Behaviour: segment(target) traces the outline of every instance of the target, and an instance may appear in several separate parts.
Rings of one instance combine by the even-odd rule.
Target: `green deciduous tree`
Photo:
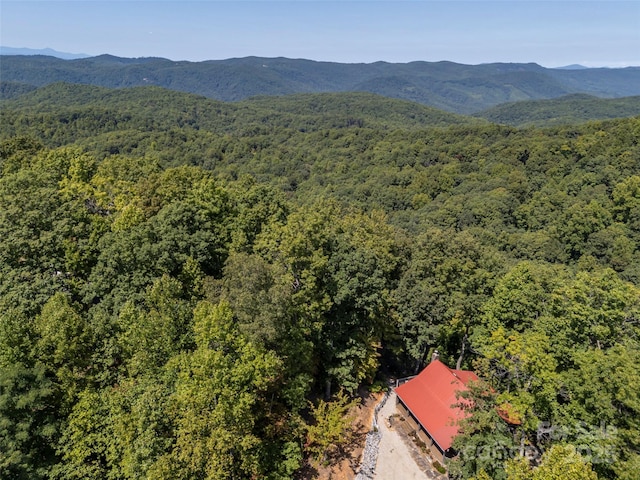
[[[580,453],[571,445],[555,445],[546,452],[543,456],[540,465],[532,468],[526,459],[522,458],[516,459],[507,463],[506,471],[507,473],[507,480],[597,480],[598,476],[592,469],[588,461],[582,457]]]
[[[459,433],[454,439],[452,447],[459,453],[449,464],[449,470],[450,474],[467,478],[484,473],[496,480],[505,480],[504,462],[518,452],[519,448],[507,424],[498,413],[497,393],[487,384],[481,381],[468,383],[469,390],[460,392],[458,406],[466,413],[467,417],[459,421]]]
[[[168,453],[160,457],[150,470],[158,478],[186,479],[190,478],[219,479],[246,478],[265,475],[264,466],[261,462],[261,452],[264,447],[260,432],[261,425],[269,415],[269,396],[279,375],[281,363],[276,356],[246,341],[234,325],[232,311],[226,302],[216,305],[202,303],[195,311],[194,323],[196,350],[173,358],[167,368],[176,371],[175,395],[171,399],[170,413],[175,425],[175,442]]]
[[[148,375],[161,369],[172,356],[193,347],[192,314],[193,305],[181,282],[165,274],[154,282],[147,290],[142,306],[137,306],[132,302],[125,304],[119,313],[118,324],[121,332],[118,339],[124,359],[127,363],[129,375]]]
[[[559,288],[554,292],[551,309],[554,320],[545,325],[552,337],[557,349],[565,349],[566,353],[557,352],[566,358],[570,358],[570,352],[578,345],[599,348],[607,348],[626,338],[637,334],[636,320],[639,314],[640,302],[640,292],[637,287],[620,279],[613,270],[607,269],[591,272],[579,272],[574,280]]]
[[[67,402],[72,403],[74,398],[90,380],[90,360],[93,336],[90,328],[85,319],[70,302],[68,296],[62,293],[57,293],[44,305],[41,312],[35,319],[34,328],[36,339],[32,355],[36,362],[43,364],[54,377],[67,398]]]
[[[342,391],[336,395],[334,400],[327,402],[321,399],[317,404],[311,404],[311,410],[312,424],[307,426],[306,447],[307,452],[318,462],[325,461],[328,457],[332,448],[339,448],[341,445],[350,442],[349,429],[352,425],[353,417],[352,409],[356,406],[357,400],[350,400],[348,396]]]
[[[482,304],[489,298],[499,266],[498,257],[467,233],[457,233],[436,229],[430,229],[419,237],[412,247],[411,257],[394,293],[400,331],[407,352],[414,361],[414,371],[418,370],[423,364],[430,348],[440,347],[441,352],[457,359],[463,358],[471,330],[479,315]]]
[[[59,460],[56,454],[55,447],[60,434],[60,429],[63,417],[57,408],[60,393],[55,383],[47,377],[45,367],[41,364],[32,368],[16,363],[8,366],[0,365],[0,477],[21,480],[48,479],[52,468]]]

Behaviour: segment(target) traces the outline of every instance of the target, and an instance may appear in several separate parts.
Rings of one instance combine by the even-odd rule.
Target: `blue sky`
[[[578,63],[588,66],[617,66],[640,65],[640,0],[620,1],[537,1],[509,0],[495,1],[429,0],[395,1],[329,0],[257,1],[160,1],[154,0],[64,1],[0,0],[0,44],[11,47],[52,48],[59,51],[95,55],[106,53],[127,57],[157,56],[178,60],[195,61],[249,56],[284,57],[353,63],[382,61],[397,62],[447,60],[471,64],[491,62],[535,62],[549,67]]]

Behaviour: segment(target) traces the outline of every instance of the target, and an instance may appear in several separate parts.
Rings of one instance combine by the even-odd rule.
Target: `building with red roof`
[[[467,415],[461,408],[454,406],[461,402],[456,396],[456,392],[468,390],[467,384],[478,379],[474,372],[468,371],[451,369],[435,358],[420,374],[396,388],[398,408],[418,436],[430,449],[433,456],[441,462],[447,457],[452,457],[455,453],[451,448],[454,437],[458,434],[458,422]]]

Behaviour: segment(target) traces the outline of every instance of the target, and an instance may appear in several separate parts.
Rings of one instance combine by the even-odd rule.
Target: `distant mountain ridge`
[[[640,95],[640,67],[617,69],[548,69],[534,63],[521,64],[505,63],[466,65],[449,62],[415,62],[399,64],[380,62],[365,64],[346,64],[298,59],[249,57],[199,62],[175,61],[159,58],[123,58],[107,55],[71,60],[64,60],[48,56],[25,56],[3,55],[0,59],[3,81],[39,86],[57,82],[88,84],[113,88],[153,85],[225,101],[236,101],[259,95],[283,95],[302,93],[362,91],[416,102],[452,112],[467,114],[479,112],[506,102],[556,98],[571,94],[580,93],[607,98]]]
[[[0,46],[0,55],[42,55],[55,57],[57,58],[70,60],[73,59],[87,58],[91,55],[80,53],[74,53],[62,52],[49,48],[41,49],[19,48],[4,46]]]

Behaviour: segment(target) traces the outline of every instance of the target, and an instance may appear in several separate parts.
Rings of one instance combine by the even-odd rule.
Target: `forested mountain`
[[[45,56],[4,56],[0,57],[2,81],[23,83],[39,86],[57,82],[81,83],[115,88],[148,85],[154,85],[226,101],[235,101],[258,95],[282,95],[296,93],[362,91],[413,101],[458,113],[474,113],[505,102],[558,97],[574,93],[584,93],[603,97],[640,96],[640,68],[563,70],[545,68],[535,64],[509,64],[501,63],[470,66],[448,62],[414,62],[403,64],[380,62],[369,64],[345,64],[297,59],[252,57],[202,62],[173,61],[160,58],[122,58],[106,55],[74,60],[66,60]]]
[[[640,96],[611,99],[604,99],[582,94],[575,94],[550,100],[534,100],[506,103],[478,113],[474,116],[498,123],[523,126],[528,125],[540,125],[545,126],[577,123],[592,120],[640,116]]]
[[[330,460],[336,444],[346,440],[343,411],[359,387],[376,388],[389,376],[415,374],[437,348],[444,363],[474,370],[485,382],[470,390],[469,414],[454,447],[461,453],[447,468],[460,478],[524,480],[592,478],[634,480],[640,476],[640,305],[640,117],[541,128],[502,126],[370,94],[304,94],[227,103],[155,87],[112,90],[96,86],[55,84],[0,102],[0,456],[0,478],[59,479],[294,478],[302,466]]]

